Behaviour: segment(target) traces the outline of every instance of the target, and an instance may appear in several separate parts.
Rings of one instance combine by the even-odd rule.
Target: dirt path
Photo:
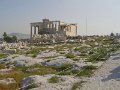
[[[94,76],[88,79],[86,83],[84,83],[82,88],[79,90],[120,90],[120,51],[117,52],[113,55],[112,55],[108,61],[107,60],[105,64],[104,62],[104,65],[99,69],[97,70],[99,71],[96,71]]]

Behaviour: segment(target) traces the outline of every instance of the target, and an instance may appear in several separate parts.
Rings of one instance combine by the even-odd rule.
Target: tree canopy
[[[4,41],[6,41],[8,43],[12,43],[17,42],[17,37],[13,35],[12,37],[8,36],[6,32],[4,32],[3,37]]]
[[[114,36],[113,37],[115,36],[113,32],[111,32],[110,36]]]

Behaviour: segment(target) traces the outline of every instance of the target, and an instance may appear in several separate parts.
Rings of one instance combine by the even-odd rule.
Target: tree
[[[115,36],[113,32],[111,32],[110,36],[114,37]]]
[[[17,38],[14,34],[12,37],[13,42],[17,42]]]
[[[12,38],[8,36],[6,36],[5,38],[4,36],[4,41],[6,41],[8,43],[12,43]]]
[[[7,37],[7,33],[5,32],[4,31],[3,37]]]
[[[8,36],[6,32],[4,32],[3,37],[4,41],[6,41],[8,43],[12,43],[17,42],[17,37],[15,36],[11,36],[13,37]]]

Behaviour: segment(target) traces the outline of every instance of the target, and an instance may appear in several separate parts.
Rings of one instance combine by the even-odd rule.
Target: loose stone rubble
[[[80,81],[84,80],[86,81],[90,79],[88,78],[84,79],[85,77],[84,78],[80,76],[81,77],[76,76],[77,73],[74,74],[70,72],[71,73],[66,75],[56,74],[59,72],[63,72],[64,70],[65,69],[61,69],[62,71],[56,70],[63,65],[73,66],[72,67],[72,69],[68,69],[68,71],[70,71],[75,70],[75,69],[80,71],[85,66],[89,66],[93,67],[94,66],[101,67],[105,61],[105,59],[95,60],[95,62],[89,61],[89,56],[90,56],[102,53],[106,50],[108,58],[111,54],[112,49],[114,52],[114,47],[116,50],[117,44],[110,44],[110,46],[108,42],[104,46],[103,43],[95,40],[96,38],[93,39],[88,39],[83,40],[81,39],[80,43],[69,43],[65,44],[47,45],[44,46],[40,45],[30,45],[30,46],[25,43],[21,42],[16,43],[12,43],[8,44],[9,43],[4,43],[0,44],[0,55],[1,53],[0,63],[1,67],[0,68],[0,75],[6,75],[13,73],[14,75],[13,71],[17,70],[17,72],[20,78],[20,75],[26,74],[26,76],[20,80],[19,82],[21,86],[18,88],[22,88],[23,90],[26,90],[26,88],[27,87],[23,88],[22,87],[29,85],[31,82],[37,84],[38,87],[31,88],[31,90],[69,90],[71,89],[73,84]],[[7,84],[14,83],[18,83],[15,78],[8,77],[2,78],[1,76],[0,83],[0,84],[4,84],[3,83]],[[56,75],[59,79],[59,82],[57,83],[49,83],[47,80]],[[55,72],[51,73],[51,72],[48,74],[39,74],[39,72],[44,70],[48,71],[52,70]],[[110,59],[115,59],[113,60],[119,59],[119,56]],[[6,65],[5,66],[5,68],[2,68],[2,64]],[[2,57],[5,53],[7,55],[6,57]],[[119,55],[119,53],[118,53],[114,55]],[[38,65],[41,65],[37,67],[34,67]],[[97,51],[100,49],[102,51]],[[38,72],[34,74],[33,72]],[[57,69],[53,69],[53,68],[57,68]],[[35,38],[37,38],[36,35]],[[89,41],[90,43],[90,44],[88,43]],[[74,55],[73,56],[73,57],[70,56]],[[49,36],[44,36],[47,37]],[[92,48],[92,53],[91,51]],[[67,56],[68,54],[68,58]]]
[[[48,78],[49,79],[53,76],[55,75],[48,75],[42,76],[37,75],[33,76],[30,76],[26,78],[23,79],[21,83],[21,87],[25,87],[31,83],[28,82],[32,81],[32,83],[36,84],[39,86],[31,90],[70,90],[73,83],[80,81],[76,76],[76,78],[72,76],[58,76],[59,78],[59,82],[54,84],[48,82]],[[22,89],[25,90],[25,88]]]
[[[6,79],[0,80],[0,85],[2,83],[3,84],[7,84],[16,83],[16,81],[12,78],[4,78]]]

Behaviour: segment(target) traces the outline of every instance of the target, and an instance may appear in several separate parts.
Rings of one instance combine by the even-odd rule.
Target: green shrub
[[[86,56],[88,54],[84,53],[81,53],[80,56]]]
[[[93,55],[91,55],[88,59],[88,61],[94,62],[97,61],[101,61],[103,59],[101,58],[106,58],[107,56],[107,52],[101,52],[97,53]]]
[[[33,58],[37,57],[37,54],[33,54],[32,56]]]
[[[93,70],[97,69],[96,66],[90,65],[86,65],[88,66],[84,66],[83,69]]]
[[[78,61],[80,60],[80,57],[76,57],[71,60]]]
[[[77,76],[80,76],[89,77],[93,74],[95,69],[96,69],[96,67],[91,65],[87,65],[89,66],[84,66],[80,72]]]
[[[99,56],[99,54],[93,54],[95,55],[91,55],[88,59],[88,61],[93,62],[97,60]]]
[[[6,58],[7,56],[7,54],[0,54],[0,60],[2,58]]]
[[[64,70],[73,66],[70,64],[64,64],[58,67],[55,68],[59,71],[60,71]]]
[[[63,71],[59,73],[57,74],[59,75],[70,75],[72,73],[69,71]]]
[[[81,47],[77,47],[73,50],[78,51],[84,51],[85,49],[85,52],[88,47],[87,46],[83,46]]]
[[[74,70],[63,71],[57,74],[60,75],[70,75],[77,74],[81,71],[77,69],[72,69]]]
[[[58,45],[54,47],[54,50],[59,51],[63,51],[64,50],[64,46],[60,45]]]
[[[29,86],[28,86],[24,89],[27,90],[38,87],[39,86],[31,81],[29,82]]]
[[[95,54],[94,53],[94,51],[92,49],[89,53],[89,55]]]
[[[25,53],[27,54],[35,54],[39,53],[39,48],[32,48]]]
[[[48,81],[50,83],[58,83],[59,82],[59,78],[56,76],[51,77]]]
[[[68,58],[74,58],[76,56],[74,54],[70,53],[69,53],[65,55],[67,59]]]
[[[0,64],[0,69],[4,69],[5,67],[5,65],[4,64]]]
[[[50,59],[58,57],[56,56],[51,56],[47,57],[42,57],[45,59]]]
[[[72,72],[70,73],[75,74],[77,74],[81,71],[77,69],[75,69],[70,71]]]
[[[57,72],[56,70],[57,69],[50,66],[44,66],[36,64],[31,66],[25,67],[20,67],[19,69],[23,72],[30,75],[42,75],[49,74],[53,74]]]
[[[80,76],[89,77],[93,74],[93,71],[91,70],[85,70],[87,69],[83,70],[76,76]]]
[[[74,83],[71,89],[72,90],[76,90],[76,89],[81,87],[82,85],[81,84],[85,82],[83,81],[79,82]]]

